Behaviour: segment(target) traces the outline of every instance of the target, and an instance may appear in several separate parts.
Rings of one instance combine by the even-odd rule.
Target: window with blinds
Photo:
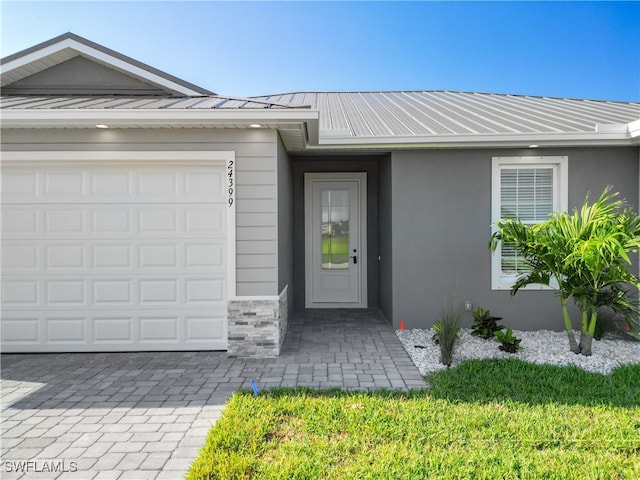
[[[500,218],[505,219],[509,218],[519,219],[526,224],[533,224],[546,220],[554,208],[553,182],[554,174],[554,168],[541,166],[530,168],[526,167],[520,168],[507,167],[500,170]],[[514,243],[502,244],[501,257],[501,269],[503,275],[516,276],[530,271],[530,267],[524,258],[520,256]]]
[[[566,176],[567,162],[566,157],[499,157],[493,159],[492,220],[493,225],[501,219],[518,219],[527,224],[535,224],[546,220],[552,212],[562,209],[566,202],[561,200],[566,197]],[[501,244],[494,254],[492,265],[492,288],[497,289],[509,289],[520,275],[528,272],[530,268],[524,258],[520,256],[514,244]]]

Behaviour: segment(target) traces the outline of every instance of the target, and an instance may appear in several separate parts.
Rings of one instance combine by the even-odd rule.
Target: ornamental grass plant
[[[453,360],[453,355],[455,351],[456,345],[459,339],[459,332],[461,328],[460,321],[460,314],[452,307],[447,307],[439,320],[434,323],[434,329],[436,332],[437,339],[440,350],[440,360],[443,365],[450,366]]]

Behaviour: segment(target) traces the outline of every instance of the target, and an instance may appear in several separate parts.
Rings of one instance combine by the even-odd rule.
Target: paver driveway
[[[246,360],[230,358],[224,352],[174,352],[2,355],[1,385],[2,389],[2,451],[1,478],[94,480],[99,479],[182,479],[196,455],[210,427],[219,417],[229,396],[238,388],[249,388],[253,378],[262,389],[280,386],[339,387],[348,389],[419,388],[426,385],[391,328],[375,311],[311,311],[292,315],[282,354],[279,358],[266,360]]]

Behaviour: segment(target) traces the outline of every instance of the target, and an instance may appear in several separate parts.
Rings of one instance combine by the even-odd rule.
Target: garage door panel
[[[223,166],[130,166],[122,165],[46,166],[40,165],[32,168],[10,167],[3,169],[2,296],[2,347],[4,352],[179,350],[226,349],[227,326],[226,311],[226,219],[225,170]]]
[[[44,245],[44,269],[49,272],[55,271],[61,273],[65,273],[74,272],[80,270],[86,270],[88,265],[86,261],[87,260],[86,245],[78,243],[60,243],[56,245]]]
[[[2,222],[3,238],[31,240],[38,239],[154,239],[159,237],[164,239],[195,238],[226,238],[226,206],[222,204],[150,205],[134,205],[120,204],[105,206],[92,205],[76,206],[67,204],[37,205],[18,205],[4,204]]]
[[[23,315],[12,313],[11,314],[3,313],[1,333],[2,331],[3,352],[8,353],[12,351],[23,351],[20,347],[25,346],[35,347],[41,343],[42,334],[40,332],[40,317],[31,315]],[[32,349],[24,351],[38,351],[36,349]]]
[[[141,244],[138,246],[139,256],[139,267],[142,269],[156,269],[160,268],[164,269],[169,268],[176,269],[180,268],[179,257],[179,247],[175,243],[159,242]]]
[[[14,201],[33,201],[39,197],[40,186],[40,173],[31,169],[11,169],[11,170],[4,168],[1,177],[2,191],[2,198],[3,204],[9,200]]]
[[[109,241],[75,241],[59,239],[52,239],[46,242],[34,240],[7,240],[2,243],[2,269],[4,275],[29,273],[45,275],[54,274],[76,274],[80,273],[93,274],[152,272],[163,270],[175,274],[186,273],[190,271],[198,273],[207,272],[224,274],[226,266],[225,250],[225,241],[221,239],[169,240],[165,239],[153,241],[144,240],[128,241],[121,239]]]
[[[96,197],[107,198],[126,196],[130,197],[135,194],[133,187],[134,181],[134,175],[132,172],[122,171],[118,172],[103,170],[90,173],[89,182],[90,187],[89,194]]]
[[[129,315],[114,316],[104,317],[100,316],[94,317],[93,326],[94,329],[91,343],[94,345],[100,345],[108,349],[110,345],[118,345],[122,348],[127,345],[133,347],[135,341],[134,334],[134,317]]]
[[[83,237],[87,234],[86,225],[87,223],[84,209],[80,207],[75,208],[67,206],[64,208],[43,208],[45,222],[44,227],[44,234],[48,236],[51,235],[59,235],[66,238],[71,234],[74,238]]]
[[[63,344],[61,345],[75,344],[81,346],[86,343],[87,335],[87,320],[84,316],[79,318],[50,318],[46,323],[46,338],[45,340],[47,344]]]
[[[189,202],[202,203],[226,203],[225,181],[226,177],[221,167],[137,167],[116,166],[80,168],[76,167],[49,167],[41,166],[36,170],[32,168],[18,168],[4,169],[2,177],[3,197],[22,203],[68,203],[72,204],[89,203],[131,203],[184,203],[185,199]]]
[[[10,205],[4,207],[2,213],[2,224],[3,238],[25,238],[32,239],[40,236],[42,230],[40,222],[40,210],[27,206],[16,206]]]
[[[184,232],[192,236],[196,236],[203,235],[209,237],[226,237],[226,233],[225,213],[227,205],[216,204],[208,208],[204,208],[200,206],[193,205],[186,208],[184,214]]]
[[[133,221],[135,214],[132,207],[127,205],[117,205],[108,207],[95,207],[89,208],[89,214],[91,219],[91,223],[89,233],[91,237],[110,238],[126,237],[127,238],[132,237],[136,233]]]
[[[35,273],[42,269],[42,247],[36,244],[26,245],[22,242],[18,243],[14,242],[5,241],[2,242],[2,270],[3,276],[14,272],[21,273]]]
[[[205,316],[195,316],[187,317],[186,326],[186,334],[185,343],[201,344],[204,341],[209,341],[216,342],[218,338],[226,337],[226,318],[222,315],[217,317]]]
[[[88,297],[86,291],[85,280],[78,279],[76,280],[53,280],[45,281],[46,288],[45,291],[45,304],[52,307],[59,306],[84,306],[88,305]]]
[[[183,301],[179,296],[179,290],[178,281],[174,279],[144,279],[140,280],[140,304],[144,306],[161,304],[170,305],[177,305]]]
[[[222,303],[224,300],[224,283],[223,279],[208,278],[204,279],[187,279],[185,282],[185,300],[191,304],[216,303]]]
[[[108,313],[110,314],[72,310],[49,312],[40,310],[36,316],[12,311],[2,320],[3,352],[59,352],[173,350],[225,350],[227,331],[226,309],[197,310],[193,309],[186,309],[170,314],[164,310],[125,310]]]
[[[28,279],[24,280],[9,280],[3,279],[2,284],[2,301],[4,306],[18,308],[36,308],[41,305],[40,282],[37,280]]]
[[[134,292],[135,283],[129,279],[123,278],[121,279],[112,279],[94,280],[92,290],[93,296],[92,303],[97,306],[113,307],[134,305],[138,297]]]
[[[176,207],[157,207],[153,208],[140,209],[138,212],[138,218],[139,232],[149,234],[175,234],[180,233],[179,226],[179,218],[181,213]]]
[[[122,276],[105,276],[101,278],[88,278],[84,276],[61,275],[47,276],[38,280],[23,276],[4,276],[2,280],[2,292],[4,313],[12,309],[43,309],[56,310],[78,307],[99,311],[105,308],[113,309],[139,307],[192,305],[200,307],[225,308],[225,280],[222,275],[192,274],[178,278],[169,275],[161,276],[146,276],[138,274],[132,277]]]
[[[91,266],[93,271],[97,274],[101,273],[133,271],[135,263],[134,258],[134,247],[129,243],[113,242],[102,244],[95,244],[91,246]]]

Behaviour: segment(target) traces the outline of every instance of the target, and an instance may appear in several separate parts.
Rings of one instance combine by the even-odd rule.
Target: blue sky
[[[452,90],[633,101],[640,101],[640,1],[614,2],[287,2],[142,1],[46,2],[1,0],[1,57],[70,31],[150,65],[221,94],[244,96],[303,91]]]

